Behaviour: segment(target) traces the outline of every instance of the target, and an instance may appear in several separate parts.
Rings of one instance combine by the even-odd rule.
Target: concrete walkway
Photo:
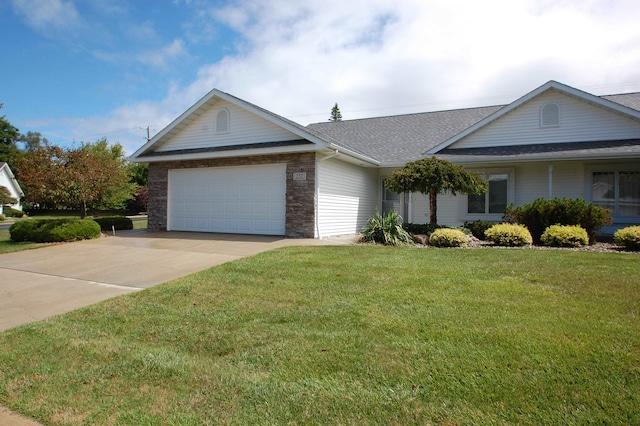
[[[285,239],[281,237],[246,235],[170,232],[152,233],[145,230],[118,231],[116,235],[92,240],[54,245],[42,248],[0,255],[0,331],[70,311],[121,295],[140,290],[224,263],[280,247],[296,245],[336,245],[351,244],[354,240],[353,236],[325,240],[303,239]],[[0,425],[33,426],[38,424],[0,407]]]

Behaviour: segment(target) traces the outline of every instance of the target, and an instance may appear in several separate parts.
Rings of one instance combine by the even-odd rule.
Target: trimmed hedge
[[[630,226],[625,228],[617,230],[614,234],[614,241],[616,245],[622,246],[627,249],[636,251],[640,250],[640,226]]]
[[[518,246],[531,245],[533,241],[530,232],[525,226],[516,224],[497,224],[488,229],[485,233],[486,240],[490,241],[499,246]]]
[[[456,247],[465,246],[467,243],[467,239],[466,234],[462,231],[458,229],[444,228],[439,228],[432,232],[429,238],[429,244],[436,247]]]
[[[24,220],[13,224],[10,228],[10,236],[12,241],[17,242],[27,241],[40,242],[62,242],[96,238],[101,235],[100,226],[95,221],[88,219],[53,219],[51,220]]]
[[[99,224],[102,231],[106,231],[107,232],[112,231],[112,227],[115,227],[115,230],[128,230],[133,229],[133,224],[132,220],[124,216],[107,216],[94,218],[92,219]]]
[[[530,204],[526,204],[520,207],[515,207],[511,203],[506,209],[503,216],[505,222],[522,224],[527,227],[536,243],[540,242],[541,235],[551,225],[578,225],[585,229],[589,237],[590,244],[596,243],[596,232],[603,227],[611,223],[610,211],[594,204],[589,204],[581,199],[554,198],[550,199],[538,198]]]
[[[545,246],[564,247],[578,247],[586,245],[589,243],[589,238],[585,229],[579,226],[563,225],[552,225],[545,230],[541,237],[541,241]]]

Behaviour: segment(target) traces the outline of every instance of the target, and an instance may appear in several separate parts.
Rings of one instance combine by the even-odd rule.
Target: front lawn
[[[432,249],[345,246],[286,248],[267,252],[42,322],[19,327],[0,334],[0,403],[50,424],[240,424],[474,424],[640,424],[640,258],[637,254],[511,249]]]

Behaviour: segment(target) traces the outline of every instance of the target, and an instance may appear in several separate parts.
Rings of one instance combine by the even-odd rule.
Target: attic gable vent
[[[229,111],[226,109],[221,109],[216,116],[216,133],[229,133]]]
[[[560,108],[557,104],[553,103],[549,103],[542,106],[540,114],[540,127],[556,127],[560,125]]]

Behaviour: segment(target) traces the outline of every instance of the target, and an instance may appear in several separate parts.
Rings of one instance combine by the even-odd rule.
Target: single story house
[[[9,206],[17,210],[22,210],[22,207],[20,203],[20,199],[25,196],[18,182],[12,172],[9,166],[6,162],[0,162],[0,187],[4,187],[8,189],[10,196],[18,201],[14,204],[9,204]],[[4,205],[0,205],[0,214],[4,214]]]
[[[134,153],[131,161],[149,163],[149,230],[159,230],[281,235],[294,238],[318,238],[359,232],[376,210],[397,210],[406,222],[425,223],[429,219],[428,199],[420,194],[396,194],[384,189],[384,177],[408,162],[428,156],[443,158],[482,173],[489,182],[489,191],[483,196],[443,195],[438,198],[438,223],[457,227],[466,221],[481,219],[499,222],[506,204],[522,205],[540,197],[580,198],[612,209],[614,228],[640,223],[640,93],[597,96],[552,80],[506,105],[318,123],[306,127],[215,88]]]

